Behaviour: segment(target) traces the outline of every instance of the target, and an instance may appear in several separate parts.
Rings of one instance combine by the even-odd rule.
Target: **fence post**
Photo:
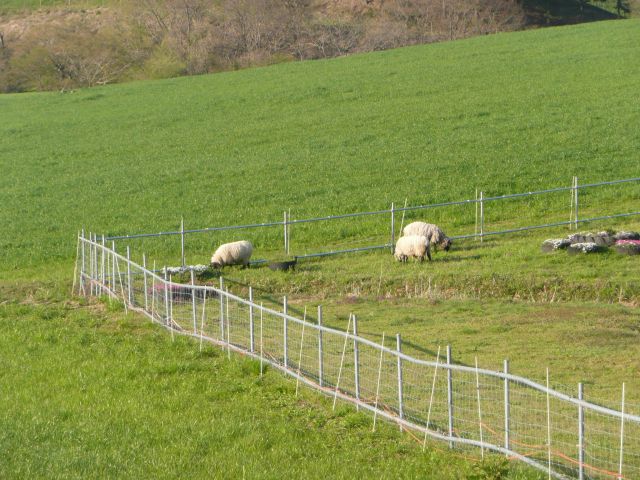
[[[510,451],[510,384],[508,378],[504,377],[504,419],[505,439],[504,437],[505,445],[505,449]],[[505,359],[503,363],[504,367],[504,372],[506,376],[509,372],[509,361]]]
[[[86,271],[85,258],[85,232],[83,227],[81,234],[81,263],[80,282],[80,286],[84,295],[86,296],[86,292],[84,284],[84,276]]]
[[[399,333],[396,336],[397,362],[398,389],[399,412],[399,418],[402,419],[404,418],[403,405],[403,388],[402,365],[402,361],[400,356],[401,350],[401,337]],[[400,431],[402,431],[402,423],[399,423]]]
[[[395,209],[394,204],[392,201],[390,210],[391,214],[391,237],[390,235],[391,243],[391,252],[393,255],[395,248]]]
[[[287,250],[286,252],[288,256],[290,253],[290,244],[292,227],[290,215],[290,208],[287,213],[287,219],[288,223],[287,230]]]
[[[447,392],[448,414],[448,429],[449,437],[453,438],[454,415],[453,394],[452,371],[450,367],[452,363],[451,350],[451,346],[447,345],[446,353],[447,371]],[[454,448],[454,442],[450,439],[449,446],[450,448]]]
[[[192,268],[190,272],[191,274],[191,283],[192,287],[191,291],[192,299],[192,311],[193,323],[194,335],[197,335],[197,330],[196,307],[196,290],[194,286],[195,284],[195,273],[193,269]]]
[[[620,443],[619,466],[618,479],[624,479],[623,475],[624,443],[624,427],[625,405],[625,384],[623,381],[622,386],[621,413]]]
[[[355,315],[353,315],[353,319],[354,351],[354,371],[355,391],[356,399],[359,403],[356,403],[356,408],[359,412],[360,389],[359,378],[359,354],[357,336],[357,319]]]
[[[106,274],[106,263],[108,260],[106,259],[105,238],[102,234],[101,251],[101,283],[100,281],[101,289],[101,295],[104,295],[105,290]]]
[[[319,382],[319,386],[322,387],[323,385],[323,332],[321,328],[318,328],[318,356],[319,368],[318,372]],[[322,306],[318,304],[318,326],[322,327]]]
[[[116,273],[116,252],[115,241],[112,241],[112,290],[115,294],[116,290],[116,281],[115,277]],[[120,280],[119,271],[118,273],[118,280]]]
[[[97,239],[97,235],[94,232],[92,242],[92,260],[93,266],[92,264],[93,275],[94,295],[99,295],[99,291],[97,281],[99,277],[98,266],[98,258]]]
[[[184,267],[186,262],[185,261],[185,239],[184,224],[184,220],[182,216],[181,219],[181,266]]]
[[[584,429],[585,425],[584,420],[584,407],[579,403],[578,410],[578,480],[584,480]],[[579,382],[578,387],[578,400],[582,401],[584,397],[583,392],[583,384]]]
[[[143,268],[144,290],[145,311],[148,311],[148,290],[147,269],[146,256],[144,253],[142,258],[143,266],[142,264]]]
[[[254,333],[254,313],[253,304],[254,300],[253,295],[253,288],[249,285],[249,317],[250,339],[250,352],[254,352],[255,348]]]
[[[220,286],[219,284],[220,291],[219,295],[220,301],[220,340],[225,341],[225,334],[224,311],[224,281],[222,275],[220,278]]]
[[[480,240],[483,244],[484,228],[484,192],[480,190]]]
[[[284,246],[285,254],[288,254],[288,226],[287,211],[285,210],[283,214],[283,218],[284,242]]]
[[[283,345],[284,351],[283,349],[284,356],[283,354],[284,367],[287,368],[288,366],[288,351],[287,353],[288,345],[288,324],[287,317],[288,311],[287,298],[285,295],[283,298],[283,333],[284,331],[283,340]]]
[[[89,257],[88,261],[89,265],[89,269],[90,291],[90,296],[93,296],[94,290],[93,277],[94,273],[93,268],[94,268],[93,263],[93,246],[92,242],[93,236],[91,232],[89,232]]]
[[[475,223],[474,234],[475,236],[474,238],[477,242],[478,238],[477,236],[478,234],[478,190],[476,187],[475,192]]]
[[[127,246],[127,283],[128,287],[127,292],[127,297],[128,301],[132,306],[132,296],[131,275],[131,269],[130,252],[130,248],[131,247]]]
[[[168,267],[164,266],[164,282],[165,302],[166,322],[167,327],[171,324],[169,319],[170,315],[169,298],[169,290],[170,286],[167,282],[168,275],[167,268]]]
[[[575,207],[575,221],[574,226],[576,230],[578,229],[579,213],[579,206],[578,202],[579,196],[578,191],[579,193],[578,184],[578,178],[579,177],[575,176],[575,190],[574,188],[575,196],[575,201],[574,199]]]

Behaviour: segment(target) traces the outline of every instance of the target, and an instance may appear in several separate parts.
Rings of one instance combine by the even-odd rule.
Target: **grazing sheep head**
[[[451,247],[452,243],[451,239],[447,238],[444,238],[446,239],[442,242],[443,250],[448,252]]]
[[[212,262],[211,265],[212,268],[217,269],[221,268],[222,265],[220,263],[216,262]]]

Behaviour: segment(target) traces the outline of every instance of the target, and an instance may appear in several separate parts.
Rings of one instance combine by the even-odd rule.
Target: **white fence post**
[[[253,288],[249,285],[249,313],[250,347],[250,352],[253,353],[255,349],[254,330],[254,307]]]
[[[510,384],[509,379],[505,377],[504,380],[504,431],[505,450],[510,450]],[[509,374],[509,361],[505,359],[503,363],[505,375]]]
[[[584,453],[585,455],[584,442],[585,425],[584,418],[584,408],[581,404],[578,407],[578,480],[584,480]],[[578,400],[582,401],[584,399],[583,388],[583,384],[579,382],[578,387]]]
[[[128,245],[127,247],[126,253],[127,257],[127,286],[128,284],[127,292],[127,301],[128,301],[131,306],[132,304],[132,295],[131,274],[131,269],[130,252],[130,248]]]
[[[552,473],[552,464],[551,433],[551,424],[550,401],[550,397],[549,374],[549,369],[547,366],[546,373],[546,402],[547,424],[547,440],[548,462],[548,473],[549,479],[551,479]]]
[[[575,176],[575,186],[574,190],[575,194],[575,198],[574,202],[575,206],[575,221],[574,225],[576,230],[578,229],[579,215],[579,195],[578,178],[579,177]]]
[[[190,272],[191,274],[191,282],[192,288],[191,292],[192,300],[192,307],[193,327],[194,335],[197,335],[197,326],[196,299],[195,278],[195,273],[192,268]]]
[[[391,216],[391,237],[390,235],[391,243],[391,251],[393,255],[395,248],[395,211],[394,204],[392,201],[390,210]]]
[[[318,383],[321,388],[323,385],[323,341],[322,320],[322,306],[318,305],[318,359]]]
[[[283,226],[284,242],[284,246],[285,254],[288,254],[288,223],[287,212],[286,209],[283,213]]]
[[[84,227],[81,232],[81,262],[80,283],[80,287],[84,295],[86,296],[85,284],[85,280],[84,276],[86,272],[85,249],[85,240],[86,242]]]
[[[181,267],[185,267],[186,262],[185,261],[185,237],[184,220],[182,216],[181,218]]]
[[[90,292],[90,296],[93,296],[94,292],[94,284],[93,280],[94,275],[93,252],[93,234],[89,231],[89,257],[88,261],[89,265],[89,270]]]
[[[399,417],[401,420],[404,418],[403,405],[403,387],[402,364],[402,360],[400,356],[401,350],[401,335],[398,333],[396,336],[397,363],[397,371],[398,393],[398,409]],[[402,430],[402,423],[399,423],[400,432]]]
[[[111,246],[112,254],[112,283],[111,288],[115,295],[116,291],[116,281],[115,277],[116,273],[116,252],[115,241],[112,241],[112,248]],[[118,273],[118,280],[120,280],[119,271]]]
[[[359,376],[359,354],[357,336],[357,319],[355,315],[353,315],[353,331],[354,339],[353,343],[354,353],[354,373],[355,391],[356,399],[359,403],[356,403],[356,408],[359,412],[360,391]]]
[[[143,268],[143,273],[144,293],[145,311],[148,311],[148,288],[147,271],[147,267],[146,256],[144,253],[142,258]]]
[[[481,243],[483,242],[484,232],[484,193],[482,190],[480,193],[480,239]]]
[[[452,370],[450,367],[452,362],[451,351],[451,346],[447,344],[446,353],[446,360],[448,368],[447,369],[447,393],[448,415],[448,433],[450,438],[453,438],[454,426],[454,414],[453,393]],[[454,444],[453,440],[449,440],[449,448],[454,448]]]
[[[168,276],[167,266],[164,266],[164,282],[163,287],[164,285],[165,301],[165,310],[166,316],[165,322],[167,326],[170,326],[170,315],[169,296],[169,292],[170,286],[167,282]]]
[[[105,238],[102,234],[101,251],[101,278],[100,285],[101,295],[104,295],[105,290],[106,276],[106,265],[107,261],[106,257]]]
[[[475,368],[477,400],[478,414],[479,435],[481,446],[480,445],[481,451],[481,458],[484,459],[484,444],[483,429],[481,407],[481,397],[479,376],[477,355],[475,358]]]
[[[622,413],[621,417],[620,438],[619,466],[618,479],[623,479],[623,460],[624,448],[623,450],[624,444],[624,426],[625,404],[625,384],[623,381],[622,386],[621,413]]]
[[[220,291],[219,295],[220,305],[220,316],[219,314],[220,320],[220,340],[225,341],[225,334],[224,311],[224,281],[222,275],[220,278],[219,287]]]
[[[284,367],[287,368],[288,366],[288,323],[287,319],[288,311],[287,298],[285,295],[283,298],[283,314],[284,312],[283,319],[283,357]]]

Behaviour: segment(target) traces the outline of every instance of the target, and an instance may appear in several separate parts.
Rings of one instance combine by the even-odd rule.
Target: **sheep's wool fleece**
[[[396,244],[395,253],[396,258],[403,257],[401,256],[424,258],[425,255],[429,246],[429,240],[427,237],[420,235],[412,235],[408,236],[404,236],[399,239]]]
[[[418,221],[411,223],[404,227],[403,231],[403,235],[407,236],[412,235],[419,235],[427,237],[433,244],[439,244],[447,238],[444,232],[436,225]]]
[[[218,247],[211,259],[211,264],[215,263],[223,266],[240,264],[247,265],[252,254],[253,248],[251,242],[244,240],[225,244]]]

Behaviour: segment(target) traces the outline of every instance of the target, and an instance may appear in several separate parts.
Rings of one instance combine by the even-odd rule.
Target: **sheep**
[[[418,235],[410,235],[408,236],[404,236],[399,239],[396,244],[394,256],[398,261],[405,262],[407,261],[408,257],[414,257],[419,258],[422,263],[426,254],[430,261],[432,260],[430,252],[430,240],[426,237]]]
[[[452,240],[446,236],[444,232],[436,225],[418,221],[409,224],[403,228],[403,235],[407,236],[412,235],[421,235],[427,237],[432,245],[435,247],[442,247],[445,251],[449,250],[452,244]]]
[[[240,265],[247,266],[253,251],[253,247],[250,241],[243,240],[220,245],[211,258],[211,264],[213,268],[220,268],[229,265]]]

